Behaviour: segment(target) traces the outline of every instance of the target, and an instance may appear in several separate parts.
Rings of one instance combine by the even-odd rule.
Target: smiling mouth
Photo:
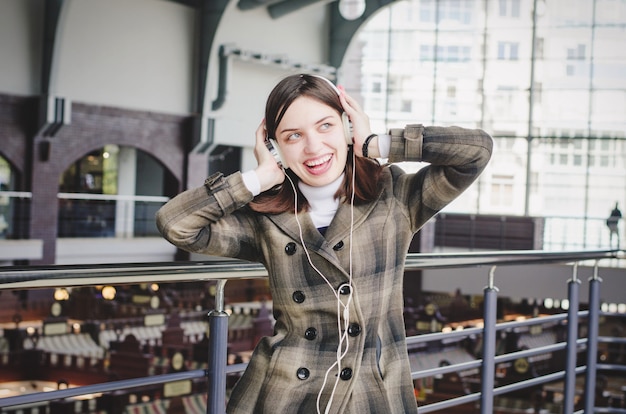
[[[333,157],[332,153],[326,155],[321,157],[314,160],[312,160],[305,162],[306,167],[309,169],[314,171],[322,169],[330,162]]]

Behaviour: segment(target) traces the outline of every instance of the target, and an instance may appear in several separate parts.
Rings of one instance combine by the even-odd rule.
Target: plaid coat
[[[454,127],[424,127],[420,125],[409,125],[405,128],[391,130],[392,140],[389,162],[408,161],[423,161],[430,164],[414,174],[406,173],[397,166],[389,165],[384,168],[382,187],[379,197],[371,203],[354,207],[354,224],[351,237],[351,208],[349,202],[342,202],[324,236],[315,228],[308,214],[299,214],[306,250],[302,246],[296,219],[292,212],[275,215],[257,214],[244,206],[253,199],[238,173],[225,177],[219,174],[207,179],[205,186],[183,192],[165,205],[157,214],[157,224],[164,237],[179,248],[205,254],[238,258],[262,263],[268,271],[276,323],[274,335],[259,342],[247,369],[233,390],[227,409],[228,413],[315,413],[319,397],[322,414],[332,394],[331,413],[416,413],[417,409],[406,346],[403,316],[403,277],[406,254],[414,234],[434,215],[463,192],[481,173],[491,156],[492,140],[485,132]],[[339,340],[338,313],[343,319],[343,305],[349,308],[347,327],[348,349],[337,368],[337,349]],[[348,287],[351,250],[352,254],[352,296]],[[307,251],[319,274],[308,262]]]

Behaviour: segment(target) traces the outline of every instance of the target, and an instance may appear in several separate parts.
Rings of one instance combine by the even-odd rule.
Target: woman
[[[164,237],[178,247],[193,252],[257,261],[267,267],[276,322],[274,335],[259,341],[247,369],[231,393],[227,413],[417,413],[405,340],[402,286],[405,259],[412,237],[428,220],[460,194],[477,178],[491,157],[492,139],[481,130],[410,125],[382,135],[371,134],[369,119],[354,99],[319,76],[303,75],[286,76],[269,94],[264,118],[256,132],[255,154],[258,164],[255,170],[223,177],[220,173],[209,178],[201,188],[188,190],[169,201],[157,214],[157,224]],[[393,164],[381,166],[375,158],[388,158],[389,162],[422,161],[430,164],[411,175]],[[351,121],[353,146],[347,145],[341,116],[344,111]],[[267,138],[272,138],[278,146],[282,169],[266,146]]]

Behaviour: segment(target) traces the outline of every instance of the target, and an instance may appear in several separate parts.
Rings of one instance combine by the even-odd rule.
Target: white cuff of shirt
[[[390,152],[391,142],[391,135],[387,134],[379,134],[378,137],[378,147],[380,155],[380,158],[388,158]]]
[[[260,182],[256,173],[253,169],[242,173],[242,177],[245,187],[254,195],[252,196],[257,196],[261,191]]]

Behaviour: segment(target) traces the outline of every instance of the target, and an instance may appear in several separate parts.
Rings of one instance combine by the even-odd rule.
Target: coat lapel
[[[318,254],[346,273],[348,269],[344,269],[332,247],[341,241],[347,244],[350,242],[351,222],[354,219],[354,224],[352,227],[353,234],[356,229],[363,224],[366,218],[375,207],[376,203],[369,203],[359,206],[354,206],[354,215],[352,219],[352,206],[342,201],[340,204],[336,214],[326,231],[326,237],[322,236],[313,223],[308,213],[298,213],[298,220],[292,212],[268,216],[270,220],[276,224],[282,231],[297,242],[301,244],[298,221],[302,230],[302,237],[308,250]]]

